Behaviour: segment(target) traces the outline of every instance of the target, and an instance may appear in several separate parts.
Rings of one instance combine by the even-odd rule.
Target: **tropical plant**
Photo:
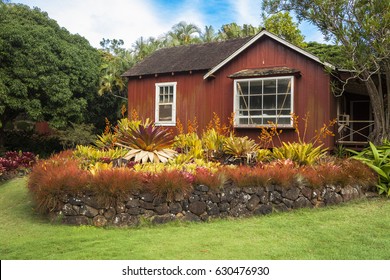
[[[232,135],[231,136],[226,138],[224,142],[223,151],[227,154],[232,156],[233,160],[237,160],[241,163],[250,163],[255,157],[258,146],[253,139],[249,139],[247,136],[243,137],[236,137]]]
[[[218,131],[214,128],[210,128],[203,133],[202,138],[202,145],[206,153],[208,159],[209,158],[219,158],[222,156],[224,143],[226,139],[226,136],[217,132]]]
[[[157,127],[148,119],[137,127],[134,128],[129,126],[127,130],[125,129],[118,133],[116,145],[123,148],[127,149],[128,153],[123,158],[127,160],[133,159],[136,162],[140,162],[145,163],[149,161],[152,162],[166,162],[170,159],[176,156],[177,152],[171,149],[173,141],[172,133],[168,130],[162,127]]]
[[[97,162],[95,163],[90,165],[88,169],[92,175],[96,175],[99,172],[105,170],[109,170],[113,168],[112,162]]]
[[[113,148],[115,145],[116,140],[116,136],[114,133],[110,132],[106,133],[104,133],[100,135],[97,135],[97,138],[95,142],[96,147],[102,150],[105,150]]]
[[[178,152],[187,155],[188,160],[189,159],[193,158],[194,159],[202,159],[203,157],[204,151],[202,147],[202,142],[199,138],[197,134],[194,132],[190,133],[182,134],[175,136],[173,146]]]
[[[88,169],[93,166],[98,162],[103,163],[108,163],[115,159],[121,158],[126,155],[127,151],[123,149],[116,147],[112,149],[102,150],[92,146],[86,146],[78,145],[72,154],[79,160],[81,165],[84,169]]]
[[[369,147],[360,152],[356,152],[351,150],[349,151],[354,154],[353,158],[361,161],[366,164],[377,173],[379,177],[379,181],[377,185],[378,190],[380,194],[384,193],[388,196],[390,196],[390,141],[384,141],[383,145],[376,146],[371,142],[369,142]]]
[[[281,147],[277,147],[273,148],[272,152],[272,156],[276,159],[283,160],[289,159],[296,163],[300,165],[312,165],[325,156],[327,152],[327,148],[322,148],[322,145],[316,147],[311,143],[289,143],[283,142]]]
[[[258,149],[256,153],[256,161],[259,162],[268,162],[272,160],[273,159],[271,150],[267,149]]]

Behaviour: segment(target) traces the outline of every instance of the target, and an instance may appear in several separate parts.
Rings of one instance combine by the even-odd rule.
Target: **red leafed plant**
[[[29,177],[28,183],[28,187],[30,191],[34,196],[37,203],[37,210],[43,212],[54,209],[57,205],[60,197],[64,194],[75,194],[86,189],[89,184],[91,174],[90,173],[79,168],[79,162],[73,159],[61,158],[57,159],[50,159],[39,163],[35,165]]]
[[[295,167],[294,163],[290,160],[277,160],[279,161],[275,161],[270,164],[266,165],[264,169],[270,178],[270,182],[276,185],[278,185],[284,187],[290,186],[294,184],[296,180],[296,177],[298,173],[298,169]]]
[[[265,186],[270,182],[270,177],[266,170],[261,166],[252,167],[248,166],[240,166],[233,168],[225,168],[228,177],[239,187],[260,187]]]
[[[217,189],[222,187],[227,180],[227,177],[224,170],[220,168],[215,172],[210,171],[210,169],[203,167],[197,167],[196,170],[195,177],[194,181],[196,185],[205,185],[212,189]]]
[[[175,170],[170,171],[166,170],[159,173],[152,174],[148,174],[146,188],[156,197],[164,198],[168,200],[173,200],[176,195],[181,195],[185,196],[189,194],[193,189],[192,185],[194,181],[194,177],[191,173]]]
[[[1,173],[12,172],[22,169],[30,168],[36,163],[37,159],[35,155],[33,153],[29,152],[24,152],[8,151],[10,152],[6,152],[4,156],[0,157],[0,175],[2,174]]]
[[[107,205],[113,204],[116,201],[114,200],[123,198],[133,192],[141,189],[144,182],[144,178],[143,174],[123,167],[124,168],[119,168],[107,169],[98,171],[95,175],[90,177],[90,186],[94,193],[96,193],[97,197]]]

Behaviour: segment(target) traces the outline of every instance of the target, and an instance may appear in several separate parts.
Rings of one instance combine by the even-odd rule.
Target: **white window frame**
[[[166,82],[162,83],[156,83],[155,86],[155,125],[158,126],[176,126],[176,92],[177,82]],[[168,104],[172,105],[172,120],[170,121],[160,121],[159,118],[159,105],[163,105],[161,104]],[[160,103],[160,88],[162,87],[166,87],[169,86],[173,86],[173,100],[172,102],[164,103]]]
[[[241,82],[262,81],[268,80],[291,79],[291,105],[289,117],[290,117],[290,124],[280,124],[276,123],[277,127],[292,128],[293,126],[293,121],[291,115],[294,111],[294,76],[279,76],[277,77],[265,77],[259,78],[237,79],[234,80],[234,111],[235,115],[234,120],[234,127],[239,128],[247,128],[268,127],[272,126],[268,124],[240,124],[240,119],[245,119],[245,116],[239,116],[240,105],[239,102],[240,95],[237,89],[237,83]],[[258,115],[254,117],[259,118],[275,118],[282,117],[286,118],[288,115],[266,115]],[[247,116],[248,120],[252,116]],[[262,90],[262,95],[264,96],[263,89]],[[264,107],[260,110],[264,110]],[[276,95],[279,93],[277,91]],[[264,104],[262,102],[262,107]]]

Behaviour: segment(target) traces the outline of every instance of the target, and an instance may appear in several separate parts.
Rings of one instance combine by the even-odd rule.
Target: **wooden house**
[[[306,139],[310,139],[326,123],[340,116],[345,125],[347,112],[341,108],[340,98],[336,98],[331,88],[332,77],[324,68],[333,66],[322,61],[317,57],[263,29],[256,36],[217,42],[182,46],[160,49],[123,74],[128,78],[128,111],[136,110],[141,117],[154,119],[156,126],[175,126],[178,119],[183,123],[196,118],[201,132],[212,119],[214,111],[225,124],[234,112],[234,127],[237,135],[247,135],[255,140],[260,135],[260,127],[269,126],[270,121],[283,130],[281,141],[296,141],[296,134],[293,128],[291,113],[300,117],[309,116]],[[333,148],[336,138],[328,137],[324,143],[326,147]],[[334,126],[335,134],[340,127]],[[346,129],[342,126],[341,131]]]

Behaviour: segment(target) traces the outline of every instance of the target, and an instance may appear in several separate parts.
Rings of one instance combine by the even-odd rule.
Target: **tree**
[[[281,38],[290,42],[295,45],[303,48],[307,45],[304,41],[304,37],[298,27],[297,23],[293,22],[291,15],[287,12],[280,12],[269,17],[264,19],[264,26],[266,30],[271,32],[275,34]]]
[[[345,69],[347,67],[345,64],[345,58],[342,53],[341,48],[339,45],[334,45],[324,44],[316,42],[307,42],[306,45],[305,49],[309,52],[320,58],[322,61],[330,63],[335,66],[341,68]]]
[[[319,28],[326,37],[341,46],[341,51],[345,59],[345,63],[354,75],[354,77],[364,82],[370,99],[373,112],[375,128],[371,136],[373,141],[378,144],[386,139],[390,139],[390,2],[382,0],[263,0],[263,10],[270,13],[285,10],[294,11],[300,20],[305,20]],[[379,81],[375,84],[374,77]]]
[[[214,42],[218,40],[218,37],[213,27],[211,25],[209,26],[205,26],[205,31],[203,32],[201,32],[201,36],[200,37],[202,41],[203,42],[207,43],[212,42]]]
[[[145,40],[142,36],[133,44],[133,50],[135,62],[136,63],[142,60],[146,57],[153,53],[155,51],[163,46],[166,43],[161,40],[156,40],[155,38],[151,37]]]
[[[201,41],[199,37],[201,33],[201,29],[197,26],[194,24],[187,24],[184,20],[173,26],[171,31],[168,32],[166,38],[167,36],[168,45],[174,46],[181,45],[185,45],[194,43],[198,43]]]
[[[238,38],[243,37],[242,34],[242,27],[240,26],[236,23],[232,23],[228,24],[224,24],[219,31],[218,35],[222,40],[226,40]]]
[[[62,28],[44,12],[37,8],[31,9],[27,6],[18,4],[8,4],[0,3],[0,146],[4,145],[4,127],[22,113],[27,115],[31,120],[40,121],[48,121],[53,127],[64,129],[70,122],[79,123],[83,121],[87,112],[87,103],[96,95],[100,60],[98,51],[90,46],[89,42],[81,36],[70,34],[66,29]]]
[[[219,31],[218,35],[220,39],[224,40],[228,40],[230,39],[247,37],[256,35],[260,30],[260,28],[259,27],[255,27],[249,24],[245,24],[242,26],[238,25],[238,24],[233,22],[233,23],[228,24],[224,24]]]
[[[127,98],[123,96],[126,92],[127,87],[125,78],[121,76],[124,72],[134,64],[134,60],[131,52],[121,47],[124,43],[122,39],[116,40],[118,39],[109,40],[111,39],[103,39],[99,44],[103,47],[100,51],[102,58],[102,64],[100,67],[101,73],[100,73],[98,94],[103,95],[104,93],[108,93],[115,97],[127,100]]]

